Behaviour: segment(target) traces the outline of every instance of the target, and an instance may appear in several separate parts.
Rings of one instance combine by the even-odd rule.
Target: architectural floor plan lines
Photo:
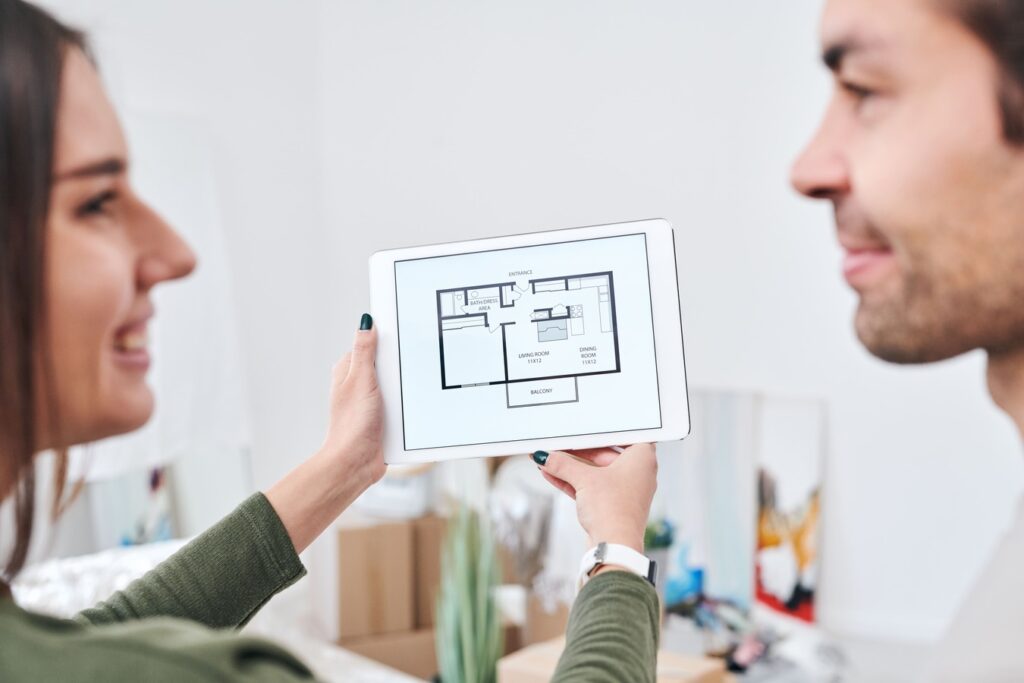
[[[600,272],[533,279],[522,282],[510,281],[437,290],[436,295],[442,389],[461,389],[504,384],[507,408],[575,402],[579,400],[579,377],[620,372],[620,363],[613,272]]]

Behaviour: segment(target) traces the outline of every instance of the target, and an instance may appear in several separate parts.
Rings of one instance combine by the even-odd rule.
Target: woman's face
[[[45,396],[56,409],[56,419],[45,419],[39,449],[63,447],[130,431],[144,424],[152,413],[154,400],[145,378],[151,361],[147,348],[147,323],[154,313],[150,292],[157,283],[186,276],[195,267],[195,257],[183,240],[133,192],[128,180],[128,154],[123,133],[95,69],[78,49],[69,49],[64,63],[55,139],[54,182],[50,201],[46,248],[47,317],[54,396]]]

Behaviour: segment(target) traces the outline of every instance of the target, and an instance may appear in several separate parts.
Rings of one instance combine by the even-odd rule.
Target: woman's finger
[[[375,370],[375,357],[377,345],[377,333],[375,328],[359,329],[355,334],[351,356],[351,365],[348,376],[354,379],[372,377]]]
[[[351,365],[352,353],[348,352],[336,363],[333,369],[333,374],[335,382],[342,382],[347,379]]]
[[[544,472],[572,486],[575,491],[584,486],[585,482],[595,471],[595,467],[587,460],[582,459],[564,451],[553,451],[549,453],[539,451],[533,454],[533,458],[542,468]]]
[[[575,457],[586,461],[596,466],[603,467],[609,465],[619,457],[620,453],[610,448],[595,448],[593,449],[585,449],[566,451]]]
[[[556,478],[541,470],[541,473],[547,481],[571,498],[575,500],[575,490],[571,485]]]

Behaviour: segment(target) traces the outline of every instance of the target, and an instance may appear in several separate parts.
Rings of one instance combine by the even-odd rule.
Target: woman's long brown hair
[[[0,590],[7,590],[7,585],[25,564],[31,538],[35,500],[34,460],[43,424],[57,424],[46,328],[45,253],[47,214],[52,183],[57,111],[64,54],[70,46],[86,50],[84,36],[60,23],[45,12],[21,0],[0,0],[0,500],[11,499],[15,522],[13,550],[0,570]],[[58,501],[66,467],[62,455],[58,467]]]

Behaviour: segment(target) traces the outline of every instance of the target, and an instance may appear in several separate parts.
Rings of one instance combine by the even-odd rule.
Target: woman
[[[305,574],[298,556],[355,498],[386,472],[381,449],[381,400],[374,367],[376,336],[369,314],[363,316],[352,349],[334,368],[328,431],[320,449],[276,485],[247,499],[230,515],[124,591],[69,621],[29,614],[12,603],[9,585],[25,562],[32,526],[34,456],[45,449],[63,453],[69,446],[135,430],[150,418],[154,398],[144,379],[150,362],[145,329],[154,312],[149,296],[156,285],[185,276],[195,267],[195,256],[170,227],[134,194],[128,180],[128,154],[121,128],[86,52],[84,37],[22,0],[0,0],[0,404],[0,498],[12,507],[17,521],[13,549],[0,577],[0,681],[211,680],[223,681],[306,680],[313,676],[301,662],[273,644],[233,633],[275,594]],[[567,646],[556,680],[652,680],[657,633],[657,603],[653,588],[638,575],[601,564],[582,591],[572,613]],[[545,477],[577,501],[579,518],[592,539],[642,550],[643,531],[654,489],[655,460],[652,446],[641,444],[623,453],[604,448],[576,455],[535,453]]]

